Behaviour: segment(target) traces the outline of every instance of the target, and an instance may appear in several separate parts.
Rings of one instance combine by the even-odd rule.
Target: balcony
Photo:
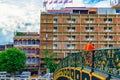
[[[40,44],[15,44],[13,45],[17,47],[18,46],[29,46],[27,47],[31,46],[35,47],[39,47]]]
[[[58,47],[54,47],[53,45],[53,49],[58,49]]]
[[[73,20],[67,20],[67,23],[75,23],[77,21]]]
[[[75,46],[69,46],[71,47],[67,47],[67,49],[75,49]]]
[[[27,64],[39,64],[40,59],[38,58],[27,58],[26,63]]]
[[[14,40],[14,46],[39,46],[40,45],[40,41],[38,40]]]
[[[86,38],[87,41],[91,41],[95,39],[93,38]]]
[[[53,29],[53,32],[57,32],[57,30],[55,29]]]
[[[58,40],[57,37],[53,37],[53,40]]]
[[[67,32],[75,32],[75,29],[67,29]]]
[[[106,32],[112,32],[112,30],[103,30]]]
[[[94,23],[94,21],[86,21],[86,23]]]
[[[93,32],[95,30],[91,30],[90,29],[86,30],[86,32]]]
[[[104,38],[105,41],[110,41],[114,39],[111,38]]]
[[[68,38],[68,40],[72,40],[70,41],[77,40],[74,38]]]
[[[104,23],[112,23],[112,21],[104,21]]]

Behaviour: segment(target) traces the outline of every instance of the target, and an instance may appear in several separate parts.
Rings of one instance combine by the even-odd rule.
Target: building
[[[0,45],[0,51],[4,51],[5,49],[5,45]]]
[[[40,61],[40,57],[39,59],[40,52],[39,48],[40,44],[39,35],[37,32],[16,32],[14,36],[14,47],[19,49],[23,51],[27,54],[27,58],[26,63],[27,67],[26,67],[25,71],[31,71],[33,75],[34,74],[37,75],[39,71]]]
[[[13,44],[11,43],[9,43],[5,45],[0,45],[0,51],[3,51],[8,48],[12,48],[13,46]]]
[[[65,56],[71,53],[77,52],[78,51],[83,50],[85,44],[89,41],[93,41],[93,43],[96,49],[98,48],[111,47],[116,47],[120,46],[120,8],[95,8],[77,7],[68,7],[58,10],[47,10],[47,12],[42,12],[41,14],[41,18],[40,41],[41,41],[40,52],[42,53],[43,50],[48,49],[52,51],[53,53],[57,53],[58,54],[58,58],[59,60]],[[41,63],[41,65],[44,65],[44,63]],[[41,56],[41,58],[43,58],[42,55]]]

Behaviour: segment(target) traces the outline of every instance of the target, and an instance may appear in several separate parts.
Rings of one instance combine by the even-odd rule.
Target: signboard
[[[64,14],[69,13],[73,10],[48,10],[49,13],[54,13],[52,14],[57,13],[63,13]]]
[[[120,13],[120,9],[116,9],[116,13]]]

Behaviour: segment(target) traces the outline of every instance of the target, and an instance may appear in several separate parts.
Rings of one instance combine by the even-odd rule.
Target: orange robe
[[[89,43],[85,45],[84,50],[91,50],[95,49],[93,45],[90,43]]]

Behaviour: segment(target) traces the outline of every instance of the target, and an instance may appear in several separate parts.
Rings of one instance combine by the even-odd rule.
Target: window
[[[15,45],[17,45],[17,41],[15,39],[14,44]]]
[[[72,35],[71,40],[75,40],[75,36],[73,36]]]
[[[104,39],[107,40],[112,40],[113,38],[113,36],[104,36]]]
[[[85,28],[87,32],[93,32],[94,31],[94,27],[87,27]]]
[[[70,49],[71,45],[69,44],[67,44],[67,49]]]
[[[107,38],[107,36],[104,36],[104,38]]]
[[[40,41],[38,40],[36,40],[36,44],[40,44]]]
[[[53,23],[57,23],[58,22],[57,18],[54,18]]]
[[[28,44],[31,44],[31,40],[28,40]]]
[[[75,17],[74,19],[73,17],[71,21],[73,22],[71,23],[73,23],[77,22],[76,21]]]
[[[57,49],[57,44],[53,44],[53,49]]]
[[[86,22],[89,23],[93,23],[94,21],[94,19],[90,18],[92,19],[88,19],[87,17]]]
[[[72,30],[70,31],[75,32],[75,27],[72,27]]]
[[[90,30],[94,30],[94,27],[90,27]]]
[[[86,20],[87,21],[89,21],[88,17]]]
[[[107,44],[105,44],[104,47],[107,47]]]
[[[111,44],[109,44],[109,47],[113,47],[113,45]]]
[[[112,40],[113,38],[113,36],[109,36],[109,39]]]
[[[111,32],[112,31],[112,27],[104,27],[104,31],[107,32]]]
[[[31,58],[27,58],[26,63],[29,64],[31,63]]]
[[[33,45],[35,44],[35,40],[33,40],[31,41]]]
[[[107,27],[104,27],[104,31],[106,32],[107,31]]]
[[[94,27],[90,27],[90,30],[91,32],[94,31]]]
[[[94,19],[90,19],[89,22],[89,23],[93,23],[94,21]]]
[[[112,31],[112,27],[109,27],[109,31]]]
[[[90,36],[85,36],[86,39],[90,38],[88,37]]]
[[[84,37],[86,38],[84,39],[89,40],[93,40],[94,38],[94,36],[93,35],[89,36],[88,35]]]
[[[69,41],[70,39],[71,41],[71,36],[67,36]]]
[[[57,36],[55,34],[53,37],[53,40],[57,40]]]
[[[104,20],[105,23],[111,23],[112,22],[112,18],[107,19],[106,17]]]
[[[90,28],[88,27],[84,28],[87,30]]]
[[[90,36],[90,38],[94,38],[94,36]]]
[[[106,19],[105,17],[104,22],[108,20]]]
[[[70,32],[71,30],[71,28],[69,27],[67,27],[67,31]]]
[[[112,22],[112,18],[109,18],[108,21],[111,22]]]
[[[57,27],[54,27],[53,30],[53,32],[56,32],[57,31]]]

